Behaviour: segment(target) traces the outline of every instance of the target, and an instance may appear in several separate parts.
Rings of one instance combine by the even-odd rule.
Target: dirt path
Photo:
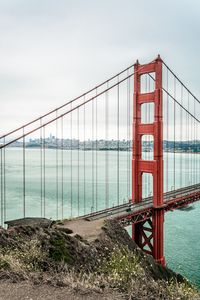
[[[0,282],[0,300],[95,300],[119,300],[124,299],[119,295],[114,293],[100,294],[96,294],[94,293],[85,295],[75,294],[69,291],[68,287],[54,287],[47,285],[33,285],[28,282],[13,283],[7,282]]]
[[[101,227],[103,226],[104,222],[104,220],[102,219],[98,220],[90,221],[83,219],[76,219],[74,220],[68,220],[64,221],[64,225],[60,225],[59,227],[65,227],[70,229],[73,231],[72,236],[77,234],[79,235],[90,242],[94,240],[102,231]]]

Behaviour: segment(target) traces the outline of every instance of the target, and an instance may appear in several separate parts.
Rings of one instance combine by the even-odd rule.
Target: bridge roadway
[[[120,220],[123,226],[127,226],[133,223],[138,223],[149,219],[152,215],[154,207],[153,206],[153,198],[152,196],[145,198],[140,202],[132,204],[131,200],[127,203],[116,206],[86,215],[82,218],[92,221],[93,220],[111,218]],[[196,184],[186,187],[185,187],[164,193],[164,203],[163,208],[165,212],[169,211],[173,211],[174,209],[183,208],[196,201],[200,200],[200,184]]]

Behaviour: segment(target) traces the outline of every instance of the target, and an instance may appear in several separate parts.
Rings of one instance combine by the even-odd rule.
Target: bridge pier
[[[152,255],[158,263],[165,265],[164,250],[164,223],[163,190],[163,123],[162,100],[162,61],[159,55],[156,60],[148,64],[142,65],[137,61],[134,67],[134,94],[133,137],[133,146],[132,169],[132,200],[134,204],[142,201],[142,177],[143,173],[150,173],[153,177],[153,204],[154,210],[152,218],[138,224],[132,225],[132,237],[141,248],[147,253]],[[153,160],[142,160],[142,135],[151,135],[154,139],[154,153]],[[153,92],[145,93],[141,93],[141,76],[150,73],[155,73],[155,89]],[[141,122],[141,106],[146,103],[154,103],[154,118],[153,123],[145,124]]]
[[[164,210],[162,209],[155,209],[153,213],[153,243],[154,241],[153,250],[153,256],[159,264],[165,265],[164,250]]]

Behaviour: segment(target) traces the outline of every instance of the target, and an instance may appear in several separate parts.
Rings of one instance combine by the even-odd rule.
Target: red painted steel
[[[129,226],[129,225],[138,223],[143,222],[151,218],[152,218],[153,213],[154,209],[152,204],[152,207],[141,207],[141,209],[134,212],[130,212],[129,214],[125,214],[118,217],[115,218],[120,221],[123,226]],[[195,202],[200,200],[200,191],[196,192],[179,197],[171,199],[164,203],[163,208],[164,212],[172,211],[176,209],[179,209],[184,208],[191,204],[195,203]]]
[[[158,263],[165,265],[164,250],[164,233],[163,229],[164,225],[163,187],[163,128],[162,95],[162,61],[159,55],[156,60],[146,65],[140,65],[138,61],[136,63],[134,67],[134,95],[133,104],[134,108],[133,123],[133,147],[132,170],[132,200],[134,204],[142,201],[142,173],[151,173],[153,177],[153,205],[152,222],[149,218],[143,222],[137,223],[132,225],[132,237],[141,248],[145,251],[152,254]],[[143,135],[152,135],[154,139],[154,157],[152,161],[142,159],[142,146],[141,141]],[[154,72],[155,74],[155,91],[152,93],[147,93],[145,94],[141,93],[141,75],[147,74]],[[154,122],[151,124],[141,124],[141,105],[145,103],[154,103]],[[147,228],[151,231],[151,235],[146,235]],[[149,225],[146,227],[146,222]]]

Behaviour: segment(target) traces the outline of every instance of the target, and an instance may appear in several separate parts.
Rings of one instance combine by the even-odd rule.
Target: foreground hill
[[[97,299],[138,299],[168,299],[200,299],[198,291],[180,275],[155,263],[152,257],[144,254],[131,239],[126,231],[117,222],[112,220],[92,222],[80,219],[53,223],[28,222],[24,219],[23,225],[15,224],[7,230],[0,229],[0,299],[39,299]]]

